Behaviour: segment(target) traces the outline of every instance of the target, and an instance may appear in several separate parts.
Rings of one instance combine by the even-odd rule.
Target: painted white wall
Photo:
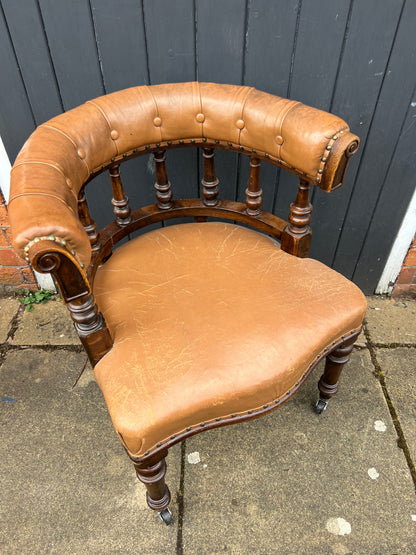
[[[0,135],[0,187],[6,202],[6,205],[9,201],[10,193],[10,174],[11,164],[7,154],[2,140]],[[39,287],[50,290],[56,291],[54,283],[50,274],[41,274],[35,271],[35,276],[38,283]]]
[[[416,232],[416,188],[414,193],[391,250],[381,277],[375,292],[377,294],[391,293],[394,284],[400,271],[405,257]]]
[[[10,175],[11,165],[7,154],[5,150],[4,145],[0,135],[0,187],[4,197],[7,205],[9,200],[10,188]]]

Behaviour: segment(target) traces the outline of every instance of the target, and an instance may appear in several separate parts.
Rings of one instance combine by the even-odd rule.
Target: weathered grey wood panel
[[[374,290],[415,185],[415,144],[416,26],[416,3],[412,0],[275,0],[179,0],[173,3],[162,0],[20,0],[0,0],[0,133],[12,162],[26,138],[36,125],[60,112],[101,94],[136,85],[197,80],[250,85],[280,96],[293,98],[340,115],[362,139],[360,152],[352,161],[344,187],[330,196],[315,189],[314,200],[312,254],[356,281],[367,293]],[[190,150],[168,153],[167,168],[177,198],[197,195],[202,171],[201,160]],[[289,204],[296,194],[296,178],[263,163],[261,180],[264,190],[264,207],[286,218]],[[248,161],[242,156],[220,152],[215,159],[223,197],[244,199],[249,173]],[[133,207],[154,202],[153,176],[147,156],[122,165],[123,181]],[[93,214],[101,225],[112,218],[110,179],[104,174],[89,186],[89,200]]]

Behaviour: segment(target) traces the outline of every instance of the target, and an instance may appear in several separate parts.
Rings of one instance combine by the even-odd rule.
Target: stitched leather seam
[[[70,136],[69,136],[64,132],[59,129],[47,124],[42,124],[41,127],[42,127],[53,130],[59,133],[69,140],[74,147],[76,152],[77,153],[78,148],[80,147],[74,142]],[[88,165],[85,159],[86,158],[82,159],[78,157],[85,165],[89,175],[90,171],[90,170]]]
[[[151,89],[151,87],[146,86],[146,89],[149,91],[155,105],[156,112],[157,116],[155,116],[160,118],[160,115],[157,102],[155,97]],[[161,128],[163,124],[163,120],[161,125],[158,127],[160,134],[160,141],[162,141],[162,130]]]
[[[199,82],[196,82],[197,90],[198,88],[199,102],[199,109],[200,113],[203,113],[203,107],[202,102],[201,91]],[[201,122],[201,134],[203,138],[204,136],[204,127],[205,117],[203,122]]]
[[[90,100],[86,102],[86,104],[90,104],[96,108],[101,114],[104,118],[106,122],[109,129],[109,133],[111,133],[112,129],[111,123],[110,122],[107,116],[103,110],[102,111],[101,107],[94,103],[94,101]],[[118,151],[117,141],[111,138],[112,141],[115,147],[116,152],[116,156],[120,154],[119,149]]]
[[[241,118],[244,122],[244,111],[246,104],[248,98],[254,89],[254,87],[250,87],[246,92],[246,94],[241,104]],[[242,129],[239,129],[238,139],[238,143],[241,147],[241,135]]]
[[[20,193],[10,198],[8,205],[9,204],[10,205],[13,201],[14,200],[20,197],[35,196],[44,196],[48,197],[53,198],[60,201],[62,203],[75,214],[74,210],[72,208],[66,201],[59,197],[48,193],[32,192],[27,192],[23,193]]]
[[[48,166],[56,170],[64,177],[66,185],[70,191],[74,196],[76,201],[78,199],[77,195],[71,186],[68,184],[67,179],[68,179],[65,174],[62,168],[49,162],[38,161],[34,160],[24,160],[26,161],[15,163],[12,169],[13,172],[13,169],[28,164],[39,164],[43,165]]]

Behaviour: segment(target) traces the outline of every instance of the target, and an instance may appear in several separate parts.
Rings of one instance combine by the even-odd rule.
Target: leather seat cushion
[[[297,384],[319,354],[342,336],[360,328],[367,303],[360,290],[344,277],[315,260],[297,258],[281,251],[273,240],[255,231],[229,224],[210,222],[168,226],[145,234],[116,249],[108,261],[98,270],[94,284],[94,294],[114,339],[114,347],[95,366],[95,376],[105,398],[115,427],[129,452],[138,457],[186,429],[224,417],[257,409],[282,397]]]

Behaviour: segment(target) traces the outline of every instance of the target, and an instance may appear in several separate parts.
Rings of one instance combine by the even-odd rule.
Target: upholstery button
[[[86,156],[86,154],[84,150],[80,148],[80,149],[77,150],[77,155],[78,153],[79,158],[84,159]]]
[[[204,122],[205,118],[204,114],[202,113],[198,113],[196,117],[197,122],[202,123]]]
[[[275,139],[277,144],[280,145],[283,143],[283,137],[279,135],[275,137],[277,138]]]
[[[161,126],[162,122],[161,118],[159,117],[155,117],[153,121],[153,124],[157,127]]]
[[[242,129],[245,127],[245,123],[242,119],[238,119],[240,120],[237,120],[236,124],[237,128]]]
[[[116,130],[112,130],[110,134],[112,139],[114,140],[118,139],[119,135],[119,134]]]

